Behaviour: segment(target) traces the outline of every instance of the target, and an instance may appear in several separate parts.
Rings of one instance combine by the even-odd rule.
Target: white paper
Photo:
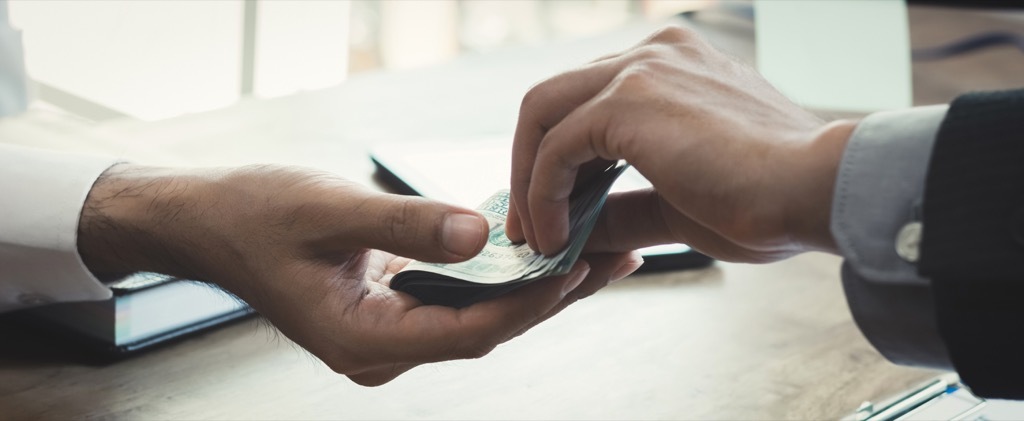
[[[868,112],[912,106],[911,65],[906,3],[899,0],[862,1],[858,0],[805,1],[783,0],[758,0],[755,4],[757,58],[759,71],[781,91],[805,107],[834,110]]]

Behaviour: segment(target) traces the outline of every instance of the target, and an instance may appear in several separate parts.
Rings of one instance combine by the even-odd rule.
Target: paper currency
[[[462,307],[503,294],[537,279],[567,274],[575,263],[592,230],[612,184],[629,166],[622,163],[610,167],[589,182],[577,188],[570,198],[569,223],[569,243],[560,253],[550,256],[545,256],[532,250],[527,244],[513,244],[505,234],[505,226],[509,205],[509,190],[500,190],[476,208],[489,222],[489,238],[484,248],[476,257],[463,262],[448,264],[413,262],[393,277],[390,288],[414,295],[426,304],[435,304]]]

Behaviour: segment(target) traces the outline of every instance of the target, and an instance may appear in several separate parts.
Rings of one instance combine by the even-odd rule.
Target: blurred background
[[[707,6],[715,0],[469,0],[305,1],[301,0],[125,1],[43,1],[13,0],[9,3],[12,26],[22,31],[26,62],[35,97],[44,104],[97,120],[124,116],[149,121],[221,108],[249,96],[267,98],[338,85],[350,76],[365,72],[422,67],[447,61],[461,55],[590,35],[642,19],[654,19]]]

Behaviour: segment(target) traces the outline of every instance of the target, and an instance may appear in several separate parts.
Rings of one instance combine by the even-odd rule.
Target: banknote
[[[391,279],[391,288],[411,294],[426,304],[433,304],[460,307],[501,295],[535,280],[568,273],[578,258],[592,230],[612,184],[629,166],[624,163],[616,163],[576,188],[570,197],[569,210],[569,244],[557,254],[545,256],[532,250],[526,243],[512,243],[505,234],[505,227],[510,201],[509,190],[499,190],[476,209],[487,219],[489,226],[489,236],[484,248],[478,255],[464,262],[441,264],[413,261]]]

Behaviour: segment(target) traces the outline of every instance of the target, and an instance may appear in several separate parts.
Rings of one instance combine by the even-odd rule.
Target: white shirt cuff
[[[41,150],[0,144],[0,257],[0,312],[53,302],[99,300],[110,298],[112,294],[85,266],[77,250],[77,235],[79,219],[86,197],[99,176],[118,160],[111,157]]]

